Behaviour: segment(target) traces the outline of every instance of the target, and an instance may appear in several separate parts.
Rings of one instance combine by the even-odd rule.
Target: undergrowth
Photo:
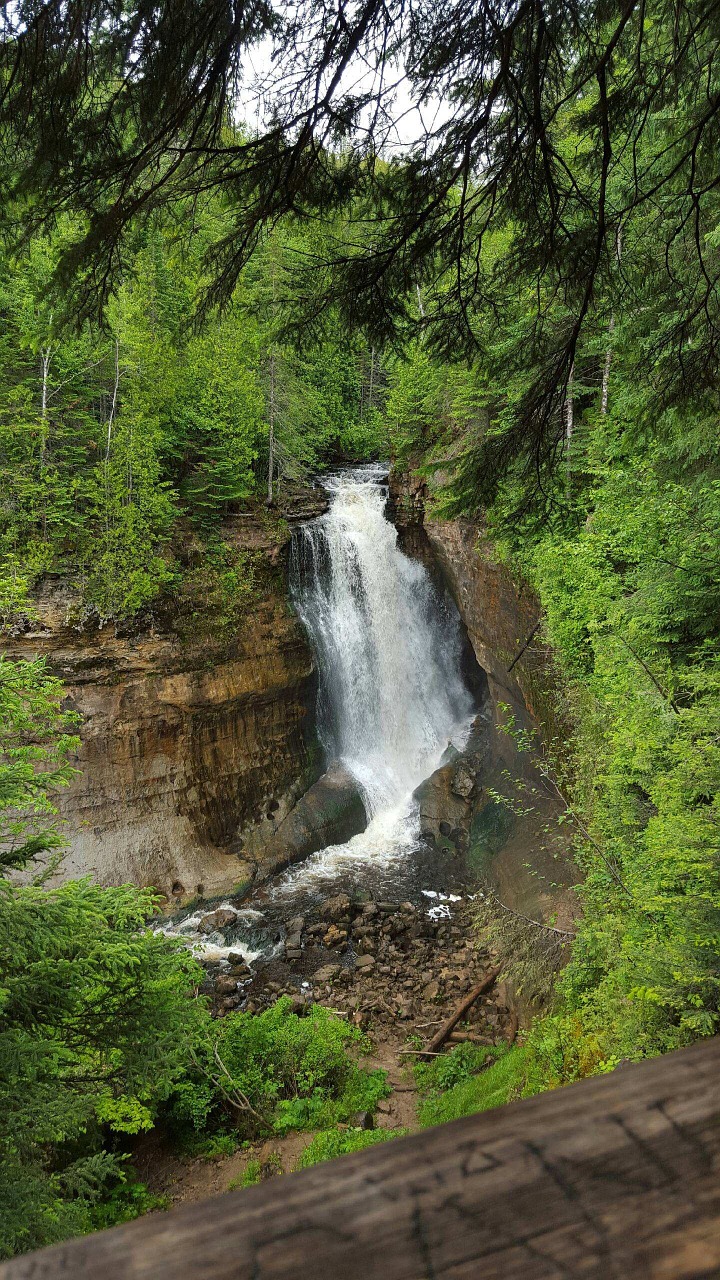
[[[297,1169],[303,1169],[337,1157],[364,1150],[369,1147],[406,1134],[409,1130],[402,1128],[391,1130],[382,1129],[366,1130],[355,1128],[342,1130],[338,1129],[321,1132],[316,1134],[297,1162]]]
[[[294,1130],[327,1129],[351,1119],[357,1111],[373,1111],[379,1100],[389,1093],[385,1071],[359,1068],[352,1054],[367,1050],[368,1042],[360,1031],[321,1006],[314,1006],[304,1018],[291,1012],[291,1003],[287,996],[259,1015],[239,1012],[218,1021],[208,1020],[206,1035],[194,1052],[192,1066],[173,1092],[165,1119],[178,1135],[224,1131],[230,1120],[241,1139],[285,1133]]]

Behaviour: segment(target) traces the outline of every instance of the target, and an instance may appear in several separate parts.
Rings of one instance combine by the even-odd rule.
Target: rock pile
[[[233,965],[204,986],[213,991],[215,1011],[219,1017],[238,1007],[257,1013],[284,994],[291,995],[294,1011],[302,1013],[316,1002],[346,1014],[358,1025],[402,1024],[405,1034],[439,1023],[481,978],[491,964],[488,954],[477,947],[469,904],[453,903],[454,913],[444,904],[435,907],[435,919],[426,908],[409,902],[353,901],[346,895],[336,895],[305,916],[298,916],[287,922],[284,954],[251,974],[246,965]],[[510,1018],[502,985],[471,1014],[473,1039],[490,1044],[502,1036]]]

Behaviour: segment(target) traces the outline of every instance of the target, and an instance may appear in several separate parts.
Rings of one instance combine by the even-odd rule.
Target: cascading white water
[[[311,637],[320,672],[319,731],[329,760],[340,760],[358,780],[370,822],[366,831],[346,844],[328,849],[288,877],[286,883],[326,874],[342,859],[389,858],[411,846],[417,837],[417,816],[411,800],[414,789],[437,768],[448,745],[462,746],[470,724],[474,703],[460,676],[460,642],[457,619],[442,603],[424,566],[406,556],[398,546],[397,531],[385,515],[387,492],[382,468],[366,467],[329,477],[324,483],[331,496],[329,512],[300,530],[294,542],[293,583],[296,605]]]
[[[347,888],[369,876],[376,888],[399,870],[403,881],[409,862],[400,861],[419,847],[419,810],[412,793],[439,765],[449,746],[463,747],[474,715],[473,701],[460,676],[461,651],[458,615],[436,592],[424,567],[400,551],[395,528],[386,517],[386,472],[380,467],[366,467],[325,478],[331,506],[325,515],[303,527],[293,538],[292,592],[315,651],[320,678],[318,722],[328,762],[341,761],[357,779],[370,821],[365,831],[344,844],[327,848],[283,875],[267,897],[244,907],[222,902],[221,909],[235,914],[231,926],[208,934],[202,929],[203,913],[198,910],[162,926],[162,931],[184,939],[205,961],[223,963],[236,951],[250,963],[271,958],[282,945],[282,927],[278,923],[288,909],[287,899],[340,885]],[[454,896],[423,890],[434,902],[429,914],[447,914]]]

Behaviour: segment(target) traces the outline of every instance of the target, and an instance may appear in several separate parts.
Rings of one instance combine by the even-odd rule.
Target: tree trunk
[[[600,411],[603,417],[607,416],[609,400],[609,380],[611,368],[613,351],[613,339],[615,327],[615,313],[611,312],[608,328],[608,346],[607,346],[602,379]],[[620,264],[622,253],[622,228],[618,228],[616,238],[615,250],[617,264]]]
[[[274,447],[275,441],[275,352],[274,347],[271,352],[269,369],[270,377],[269,402],[269,456],[267,490],[267,502],[270,507],[273,502]]]
[[[615,325],[615,316],[612,312],[610,319],[608,329],[608,345],[605,358],[602,381],[601,392],[601,401],[600,410],[603,417],[607,415],[609,394],[609,379],[612,360],[612,342]]]
[[[572,437],[574,426],[574,403],[573,396],[574,374],[574,360],[568,377],[567,390],[564,410],[565,418],[565,438],[568,445]]]
[[[113,393],[107,427],[107,432],[105,458],[106,469],[109,462],[112,430],[116,413],[120,374],[119,367],[119,341],[116,337],[115,344],[115,372]]]
[[[430,1042],[426,1050],[421,1052],[432,1055],[441,1049],[458,1023],[462,1019],[479,997],[492,988],[502,969],[502,965],[498,965],[487,974],[481,983],[477,986],[466,996],[450,1018],[443,1025]]]

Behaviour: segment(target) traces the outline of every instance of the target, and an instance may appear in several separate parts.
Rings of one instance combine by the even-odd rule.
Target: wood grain
[[[222,1280],[494,1280],[586,1280],[704,1280],[720,1276],[720,1046],[719,1037],[680,1052],[432,1130],[256,1187],[222,1196],[25,1256],[0,1267],[0,1280]]]

